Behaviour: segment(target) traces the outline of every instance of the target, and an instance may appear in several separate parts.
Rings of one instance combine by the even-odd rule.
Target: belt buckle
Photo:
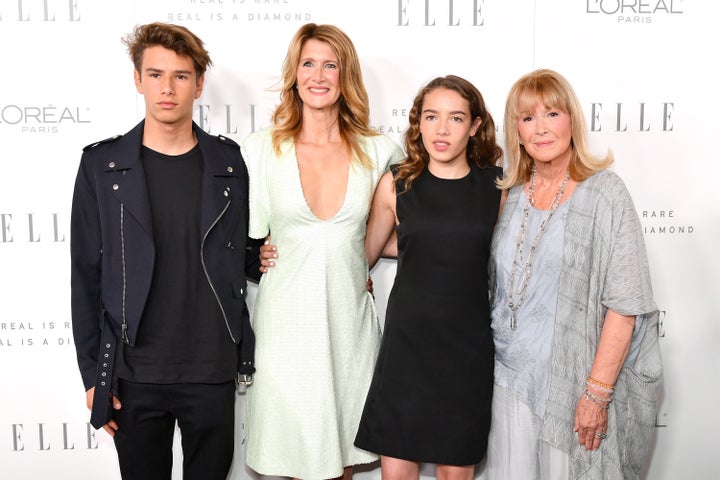
[[[236,381],[239,388],[241,385],[246,387],[250,386],[253,382],[253,374],[248,374],[238,373],[237,379]]]

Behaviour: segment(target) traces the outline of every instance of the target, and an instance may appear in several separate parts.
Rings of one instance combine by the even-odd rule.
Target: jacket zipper
[[[127,286],[126,265],[125,250],[124,227],[124,204],[120,203],[120,228],[122,275],[122,315],[121,338],[124,343],[129,344],[129,340],[127,332],[126,307],[126,294]]]
[[[234,245],[232,243],[232,238],[237,227],[239,220],[240,215],[238,215],[235,220],[229,236],[228,235],[228,240],[226,243],[226,247],[231,250],[234,249]]]
[[[228,318],[207,270],[204,255],[204,247],[205,241],[208,235],[228,209],[232,201],[228,199],[228,202],[204,235],[201,244],[201,249],[200,253],[202,266],[206,277],[220,308],[227,329],[233,342],[236,343],[235,339],[230,328]]]

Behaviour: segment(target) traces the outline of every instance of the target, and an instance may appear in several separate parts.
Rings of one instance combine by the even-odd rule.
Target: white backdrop
[[[69,220],[72,189],[82,146],[128,130],[144,115],[143,101],[134,90],[131,64],[120,40],[135,24],[161,20],[186,25],[204,40],[216,65],[207,74],[205,94],[197,103],[195,119],[209,133],[228,135],[238,141],[267,124],[278,95],[273,90],[289,40],[300,25],[310,22],[335,24],[347,32],[357,46],[371,100],[373,126],[400,141],[412,100],[420,86],[435,76],[453,73],[470,79],[481,89],[498,125],[502,124],[504,97],[519,75],[543,66],[563,73],[577,89],[591,129],[591,143],[598,153],[612,147],[617,159],[615,169],[629,186],[645,229],[656,299],[663,313],[661,344],[665,375],[656,436],[644,477],[654,480],[717,478],[720,462],[715,447],[720,418],[716,405],[720,392],[720,329],[718,322],[720,211],[716,184],[720,169],[714,142],[720,131],[712,116],[720,101],[714,73],[720,3],[697,0],[165,0],[144,1],[36,0],[0,0],[0,45],[3,60],[0,103],[0,479],[62,478],[120,478],[111,438],[88,427],[84,393],[76,365],[70,325],[69,290]],[[383,312],[394,273],[394,262],[384,261],[373,271],[379,312]],[[256,477],[243,464],[242,429],[244,398],[238,398],[238,447],[231,479]],[[357,477],[379,479],[379,469],[370,469]],[[428,466],[422,476],[435,474]]]

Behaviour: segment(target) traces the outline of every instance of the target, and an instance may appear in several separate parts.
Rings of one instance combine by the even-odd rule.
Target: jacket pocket
[[[245,299],[247,283],[246,281],[237,280],[232,282],[231,287],[232,285],[232,292],[234,298],[240,298]]]

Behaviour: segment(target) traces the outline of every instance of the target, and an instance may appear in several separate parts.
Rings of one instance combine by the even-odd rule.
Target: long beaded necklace
[[[523,211],[523,217],[517,240],[515,255],[512,263],[510,275],[511,279],[508,295],[508,305],[511,311],[510,320],[510,328],[515,331],[516,325],[516,314],[525,298],[527,288],[532,271],[532,264],[537,246],[544,233],[546,227],[559,205],[570,178],[569,170],[566,170],[564,178],[556,194],[549,210],[541,224],[530,248],[527,260],[523,260],[523,243],[528,220],[530,207],[535,205],[536,171],[537,166],[533,165],[530,183],[528,190],[527,201]],[[518,267],[522,268],[522,273],[516,292],[516,273]]]

